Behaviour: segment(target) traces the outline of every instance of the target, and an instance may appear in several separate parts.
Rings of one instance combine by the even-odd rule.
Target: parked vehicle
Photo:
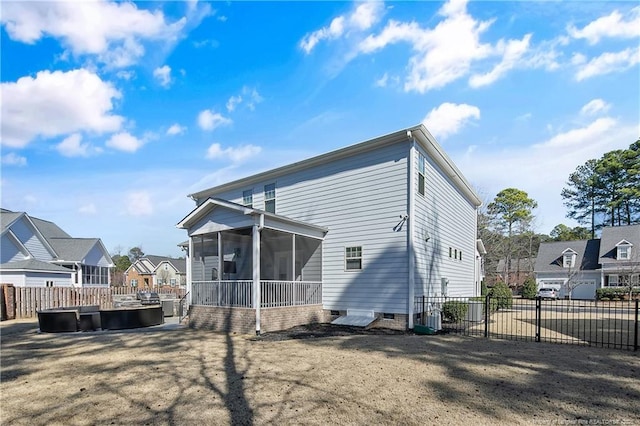
[[[137,293],[136,298],[141,301],[139,302],[144,305],[160,304],[160,298],[158,292],[141,291]]]
[[[537,296],[543,299],[556,300],[559,298],[559,292],[557,289],[553,288],[542,288],[538,291]]]

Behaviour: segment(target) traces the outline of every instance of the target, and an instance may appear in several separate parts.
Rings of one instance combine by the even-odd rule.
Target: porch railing
[[[192,281],[192,305],[253,308],[253,281]],[[305,281],[261,281],[261,308],[313,305],[322,303],[322,283]]]

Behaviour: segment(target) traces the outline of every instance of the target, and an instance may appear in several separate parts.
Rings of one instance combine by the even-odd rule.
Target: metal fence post
[[[484,324],[484,337],[487,338],[489,337],[489,323],[490,303],[490,295],[486,295],[485,300],[485,307]]]
[[[639,304],[640,300],[636,298],[635,303],[635,319],[634,340],[634,351],[637,351],[639,346],[638,336],[639,328]]]
[[[535,338],[536,342],[540,342],[541,340],[541,306],[542,298],[537,296],[536,301],[536,333]]]
[[[426,325],[425,305],[425,295],[423,295],[422,298],[422,304],[421,319],[422,325]]]

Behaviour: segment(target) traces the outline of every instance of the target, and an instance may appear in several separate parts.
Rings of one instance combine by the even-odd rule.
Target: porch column
[[[192,303],[192,295],[193,297],[192,288],[192,267],[194,250],[193,237],[189,236],[188,243],[188,247],[186,255],[186,274],[187,290],[186,288],[187,294],[187,304],[190,306]]]
[[[253,305],[255,309],[256,320],[256,335],[260,335],[261,286],[260,281],[260,233],[264,219],[264,215],[259,215],[256,220],[252,228],[252,234],[253,278]]]

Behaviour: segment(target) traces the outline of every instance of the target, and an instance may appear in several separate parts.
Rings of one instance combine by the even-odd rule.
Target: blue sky
[[[579,165],[610,150],[627,148],[640,134],[640,7],[637,2],[452,2],[141,2],[135,3],[2,1],[2,59],[1,207],[53,221],[75,237],[100,237],[111,253],[139,246],[148,254],[181,256],[177,246],[187,235],[174,225],[195,207],[188,194],[247,175],[293,162],[423,122],[487,203],[507,186],[522,189],[538,202],[536,231],[547,234],[556,224],[576,225],[565,217],[560,192],[568,176]]]

